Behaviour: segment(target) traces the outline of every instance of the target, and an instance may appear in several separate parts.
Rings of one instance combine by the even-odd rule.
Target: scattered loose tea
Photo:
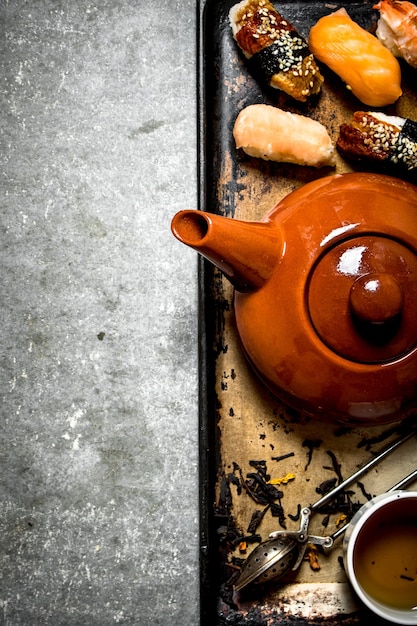
[[[257,509],[253,512],[247,531],[250,534],[254,534],[262,521],[264,517],[266,512],[269,508],[269,505],[262,510]]]
[[[294,456],[294,452],[290,452],[286,454],[285,454],[275,457],[271,457],[271,459],[276,461],[278,462]]]
[[[402,574],[401,573],[400,578],[406,580],[413,582],[414,582],[415,579],[414,578],[407,575]]]
[[[229,482],[224,474],[221,481],[219,501],[219,508],[223,511],[229,511],[232,504],[232,496],[230,491]]]
[[[284,529],[286,529],[285,516],[283,508],[281,504],[280,504],[275,503],[271,504],[271,513],[273,517],[277,517],[279,521],[280,526]]]
[[[242,470],[239,467],[239,471],[241,483],[246,492],[257,504],[263,505],[267,508],[263,513],[269,508],[273,517],[278,517],[280,525],[285,529],[285,514],[281,502],[283,496],[283,492],[270,482],[271,478],[267,471],[266,464],[264,460],[259,461],[251,460],[250,465],[258,471],[246,474],[246,480],[243,476]],[[258,526],[258,513],[255,513],[256,517],[253,518],[253,527]],[[252,519],[250,526],[252,529]]]
[[[301,506],[300,502],[297,506],[297,511],[295,515],[293,514],[287,514],[289,518],[293,521],[298,521],[300,518],[301,510]]]
[[[263,476],[264,476],[266,480],[269,480],[269,477],[267,473],[266,465],[266,461],[264,460],[249,460],[249,465],[254,468]]]
[[[332,467],[338,478],[340,483],[344,482],[343,481],[343,477],[341,473],[341,465],[337,460],[335,454],[331,451],[327,451],[327,453],[330,457],[332,461]]]
[[[234,538],[234,539],[230,541],[232,548],[239,546],[243,543],[250,544],[257,543],[261,543],[262,539],[260,535],[239,535]]]
[[[362,482],[358,481],[358,486],[360,489],[363,495],[368,501],[372,499],[372,495],[370,493],[366,492],[365,488]]]
[[[391,436],[397,432],[396,427],[391,427],[379,435],[372,437],[363,437],[361,441],[358,444],[358,448],[364,447],[367,451],[370,450],[373,445],[383,442]]]
[[[307,462],[305,469],[306,471],[311,462],[314,449],[319,448],[322,443],[322,440],[312,440],[306,439],[302,444],[303,447],[308,447]]]
[[[328,525],[330,520],[330,514],[328,514],[323,518],[322,522],[322,526],[325,528],[327,528]]]
[[[331,478],[333,479],[328,479],[324,481],[317,487],[316,488],[316,493],[317,493],[324,496],[328,493],[335,487],[337,482],[337,478]]]
[[[258,473],[249,473],[245,482],[246,488],[248,492],[257,503],[266,505],[272,501],[279,499],[283,496],[283,492],[278,490],[272,485],[265,481],[264,477]]]
[[[227,474],[227,481],[229,485],[232,484],[236,486],[238,494],[240,495],[241,491],[241,484],[238,476],[237,476],[232,472],[231,472]]]

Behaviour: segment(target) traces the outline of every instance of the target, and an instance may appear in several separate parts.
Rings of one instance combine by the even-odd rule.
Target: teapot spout
[[[246,292],[255,290],[260,288],[270,276],[279,259],[282,252],[282,240],[279,227],[271,221],[253,222],[236,220],[217,215],[195,210],[185,210],[177,213],[172,220],[171,228],[174,235],[178,240],[194,249],[206,258],[222,271],[237,290]]]

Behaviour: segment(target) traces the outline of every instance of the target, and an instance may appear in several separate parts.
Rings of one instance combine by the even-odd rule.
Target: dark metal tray
[[[312,421],[306,423],[267,392],[251,372],[241,352],[234,325],[232,288],[218,271],[200,258],[199,265],[200,388],[200,460],[201,626],[288,624],[364,624],[370,617],[366,610],[358,606],[349,589],[340,560],[340,548],[329,558],[319,556],[320,570],[314,573],[304,562],[299,575],[288,584],[257,588],[236,596],[233,592],[233,581],[238,573],[239,558],[245,558],[253,546],[249,545],[247,553],[240,555],[232,540],[245,533],[255,505],[242,488],[247,473],[255,471],[259,461],[273,477],[294,473],[296,478],[283,486],[282,508],[286,524],[295,528],[297,507],[317,500],[317,485],[334,476],[335,462],[346,477],[396,434],[398,427],[343,429]],[[232,0],[201,0],[198,7],[199,175],[199,209],[239,219],[259,219],[283,197],[296,188],[318,177],[353,170],[340,156],[335,171],[257,161],[238,154],[234,146],[232,128],[238,112],[249,104],[263,102],[313,117],[325,124],[334,141],[340,124],[363,107],[334,75],[323,67],[325,85],[320,96],[305,103],[298,103],[276,91],[263,89],[249,71],[232,38],[228,17]],[[278,10],[294,24],[302,35],[307,37],[310,27],[323,15],[344,5],[353,19],[369,30],[375,28],[377,15],[372,2],[322,2],[294,0],[276,3]],[[396,457],[384,462],[386,471],[376,469],[349,497],[356,503],[364,502],[366,497],[381,492],[410,470]],[[416,119],[415,93],[407,86],[415,83],[415,72],[402,64],[404,94],[395,106],[385,108],[384,112]],[[278,518],[267,514],[256,532],[264,539],[278,527]],[[401,460],[417,454],[416,442],[412,440]],[[324,516],[318,516],[316,534],[326,532]],[[335,515],[330,515],[328,531],[332,533]]]

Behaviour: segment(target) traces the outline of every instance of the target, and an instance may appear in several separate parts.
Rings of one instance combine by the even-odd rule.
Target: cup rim
[[[413,613],[399,609],[395,609],[374,600],[363,590],[358,581],[354,570],[353,561],[354,549],[358,536],[364,525],[379,509],[397,500],[410,499],[417,500],[417,491],[402,491],[396,491],[388,492],[375,497],[362,506],[352,519],[347,530],[344,540],[344,563],[349,580],[354,590],[362,602],[371,610],[376,614],[386,620],[405,626],[410,626],[417,625],[417,610]]]

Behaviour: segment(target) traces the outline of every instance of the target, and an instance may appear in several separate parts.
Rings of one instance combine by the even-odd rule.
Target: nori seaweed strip
[[[407,118],[404,123],[394,147],[389,156],[390,161],[395,164],[403,164],[409,171],[417,167],[417,123]]]
[[[417,123],[414,121],[408,118],[406,118],[403,127],[401,131],[401,135],[402,135],[415,143],[417,142]]]
[[[252,72],[262,77],[269,83],[272,77],[276,74],[282,71],[284,72],[288,71],[298,63],[311,54],[306,41],[294,31],[285,31],[285,40],[280,39],[276,41],[254,54],[248,61],[248,63]]]

